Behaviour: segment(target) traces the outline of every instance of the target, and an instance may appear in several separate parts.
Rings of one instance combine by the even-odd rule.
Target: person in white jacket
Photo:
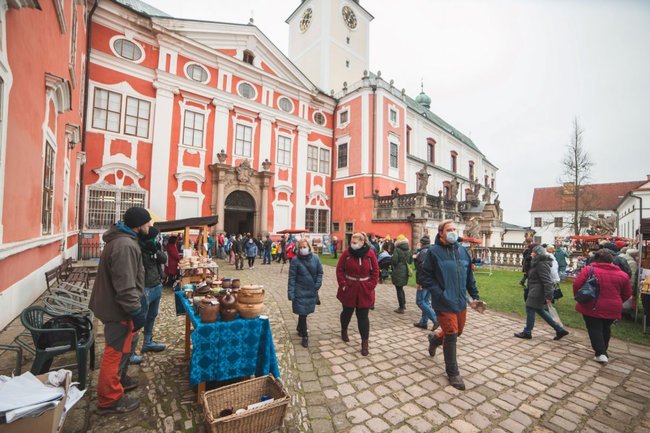
[[[556,286],[559,285],[560,280],[559,271],[559,266],[557,261],[554,256],[555,249],[553,245],[548,245],[546,249],[549,254],[552,258],[551,277],[553,281],[553,282]]]

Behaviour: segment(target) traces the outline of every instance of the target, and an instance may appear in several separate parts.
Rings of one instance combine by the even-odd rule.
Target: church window
[[[240,82],[237,88],[239,95],[245,98],[250,99],[255,99],[256,97],[256,91],[254,87],[250,84],[245,82]]]
[[[309,144],[308,149],[307,170],[316,172],[318,168],[318,147],[310,145]]]
[[[54,146],[47,140],[45,147],[44,169],[43,182],[42,211],[42,234],[52,234],[52,229],[53,203],[54,187],[55,154]]]
[[[291,164],[291,138],[283,136],[278,136],[277,159],[278,164],[290,166]]]
[[[281,110],[288,113],[292,113],[294,110],[294,105],[292,101],[289,98],[285,97],[281,97],[278,101],[278,105]]]
[[[94,96],[93,115],[93,128],[114,132],[120,132],[121,107],[122,101],[122,95],[114,92],[96,88]]]
[[[252,128],[249,126],[240,124],[236,124],[235,150],[235,154],[249,157],[251,156],[252,138]]]
[[[186,110],[183,126],[183,145],[202,148],[203,144],[204,114],[198,113],[188,110]]]
[[[116,54],[121,57],[128,60],[134,61],[138,61],[143,57],[143,53],[140,47],[133,42],[129,40],[119,38],[121,39],[116,39],[113,43],[113,48]]]
[[[390,167],[393,168],[398,168],[398,159],[399,155],[398,153],[399,147],[397,143],[392,143],[391,141],[390,146]]]
[[[252,51],[248,50],[245,50],[243,54],[243,61],[246,63],[253,65],[253,64],[255,57],[255,56]]]
[[[150,106],[150,102],[127,96],[126,102],[125,125],[124,134],[146,138],[148,137],[149,129]]]
[[[344,168],[348,167],[348,143],[338,144],[338,168]]]
[[[190,79],[198,82],[205,83],[209,79],[208,71],[200,65],[196,64],[190,64],[186,66],[186,76]]]
[[[318,111],[314,113],[313,118],[315,123],[321,126],[324,126],[326,122],[326,119],[322,112]]]
[[[99,185],[97,186],[90,186],[88,190],[87,225],[87,229],[103,229],[108,228],[122,217],[123,213],[130,207],[145,207],[146,192],[138,188],[120,188],[110,185]]]

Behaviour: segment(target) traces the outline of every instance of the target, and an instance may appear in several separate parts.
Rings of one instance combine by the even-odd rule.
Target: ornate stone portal
[[[253,214],[252,230],[255,235],[268,232],[268,191],[270,180],[274,173],[267,170],[259,172],[251,167],[250,161],[245,159],[235,167],[221,162],[210,165],[213,185],[212,192],[211,209],[213,213],[218,216],[217,232],[223,232],[227,224],[226,217],[227,198],[231,210],[249,213]],[[242,199],[248,195],[252,200],[252,204],[250,199]],[[230,194],[244,191],[245,194]]]

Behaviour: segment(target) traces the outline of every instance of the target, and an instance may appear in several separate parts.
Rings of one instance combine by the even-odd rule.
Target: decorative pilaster
[[[212,103],[215,107],[214,129],[213,140],[213,152],[215,152],[211,162],[217,162],[218,158],[216,151],[225,149],[227,152],[228,144],[227,140],[228,134],[229,111],[234,107],[232,105],[216,98],[213,98]],[[223,162],[219,158],[219,162]]]
[[[295,147],[297,155],[296,180],[297,178],[296,186],[295,203],[296,207],[295,216],[295,227],[300,229],[305,228],[306,191],[306,181],[299,181],[306,178],[306,168],[307,158],[308,140],[307,136],[309,131],[305,128],[300,126],[298,128],[298,139],[297,146]]]
[[[260,137],[259,154],[259,160],[255,161],[255,165],[256,169],[261,171],[263,168],[261,162],[265,160],[270,160],[271,156],[272,128],[272,124],[276,119],[270,116],[260,113],[259,117],[261,121]]]

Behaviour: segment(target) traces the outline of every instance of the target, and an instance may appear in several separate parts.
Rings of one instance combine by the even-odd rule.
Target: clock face
[[[300,21],[300,28],[301,32],[305,32],[309,27],[311,22],[312,17],[312,13],[313,13],[311,8],[307,8],[304,12]]]
[[[350,29],[354,29],[357,25],[357,21],[356,16],[354,12],[350,7],[346,6],[345,5],[342,9],[342,16],[346,24]]]

